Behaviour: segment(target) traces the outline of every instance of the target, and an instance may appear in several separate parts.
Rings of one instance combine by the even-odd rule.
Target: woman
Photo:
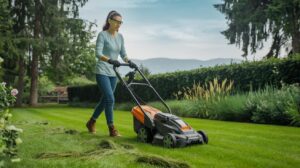
[[[107,123],[109,130],[109,135],[113,137],[120,136],[113,123],[113,108],[115,99],[113,94],[116,86],[117,80],[116,75],[113,69],[113,66],[119,67],[121,62],[117,61],[119,54],[123,60],[128,63],[131,68],[137,68],[137,65],[128,59],[125,49],[124,44],[124,40],[122,34],[118,33],[118,31],[122,23],[122,17],[119,13],[115,11],[111,11],[108,15],[104,26],[102,31],[98,34],[96,45],[96,55],[97,59],[96,68],[96,80],[101,92],[103,95],[100,101],[96,107],[92,116],[86,125],[88,131],[92,133],[96,133],[95,124],[97,119],[100,115],[104,109]]]

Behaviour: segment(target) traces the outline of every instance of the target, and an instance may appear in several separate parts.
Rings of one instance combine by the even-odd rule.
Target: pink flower
[[[11,91],[11,95],[14,96],[16,96],[18,94],[18,90],[16,89],[12,89]]]

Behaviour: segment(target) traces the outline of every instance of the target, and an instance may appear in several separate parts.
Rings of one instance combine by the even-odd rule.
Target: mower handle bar
[[[113,66],[113,70],[114,70],[118,78],[127,89],[133,98],[136,104],[137,104],[144,114],[146,114],[144,110],[142,108],[140,103],[134,94],[130,87],[130,86],[135,85],[139,85],[146,86],[150,87],[159,99],[164,106],[165,106],[168,111],[168,112],[172,114],[171,109],[169,107],[161,97],[145,76],[140,70],[137,66],[137,68],[131,68],[135,70],[133,71],[138,71],[139,73],[146,82],[147,83],[131,83],[131,82],[127,84],[125,80],[124,81],[117,70],[118,67],[117,66]],[[127,63],[121,63],[120,66],[129,66],[129,64]]]

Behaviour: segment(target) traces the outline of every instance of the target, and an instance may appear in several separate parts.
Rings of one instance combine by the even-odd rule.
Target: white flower
[[[18,128],[18,132],[23,133],[23,129]]]
[[[4,118],[0,118],[0,124],[4,124],[5,122]]]
[[[23,142],[21,138],[17,138],[16,140],[15,138],[15,143],[17,144],[21,144]]]
[[[4,116],[8,118],[11,118],[12,116],[12,114],[8,113],[7,112]],[[1,123],[1,122],[0,121],[0,123]]]
[[[12,89],[11,91],[11,95],[14,96],[16,96],[18,94],[18,90],[16,89]]]
[[[1,85],[6,86],[6,82],[2,82]]]
[[[3,60],[0,56],[0,63],[4,62],[3,61]]]
[[[22,161],[21,160],[20,158],[13,158],[15,159],[11,159],[12,164],[13,163]]]
[[[11,131],[16,131],[21,133],[24,131],[21,129],[17,128],[13,125],[10,125],[6,127],[6,130]]]
[[[8,130],[16,130],[17,129],[14,125],[10,125],[5,128]]]

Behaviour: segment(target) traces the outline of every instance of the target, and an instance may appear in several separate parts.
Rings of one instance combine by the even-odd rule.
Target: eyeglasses
[[[121,24],[119,25],[123,24],[123,21],[116,20],[114,19],[109,19],[112,20],[114,23]]]

